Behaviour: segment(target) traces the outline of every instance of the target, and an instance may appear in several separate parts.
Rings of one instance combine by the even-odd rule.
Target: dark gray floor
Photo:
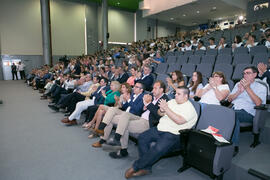
[[[40,94],[28,87],[21,81],[0,81],[0,98],[5,103],[0,106],[0,180],[58,180],[62,179],[71,180],[101,180],[106,179],[119,180],[124,179],[124,173],[126,169],[130,167],[132,163],[137,157],[137,147],[131,142],[129,149],[130,155],[127,159],[115,160],[110,158],[107,153],[99,149],[95,149],[90,146],[96,140],[91,140],[87,139],[88,132],[82,130],[79,126],[69,127],[62,125],[60,121],[63,117],[63,113],[53,113],[47,106],[48,102],[39,100]],[[153,174],[140,178],[141,179],[149,179],[162,180],[166,179],[175,180],[183,179],[196,180],[204,180],[210,178],[205,175],[192,168],[181,174],[176,172],[180,165],[181,157],[174,157],[161,160],[153,167]],[[269,144],[267,147],[263,146],[255,150],[257,156],[254,156],[254,150],[247,148],[241,152],[242,155],[234,160],[236,164],[240,164],[238,169],[244,169],[241,164],[245,166],[247,161],[252,162],[260,157],[263,171],[268,171],[270,166],[268,166],[270,156],[263,156],[261,152],[261,148],[267,148],[262,150],[264,152],[268,150]],[[237,177],[232,169],[224,179],[233,179],[230,177]],[[250,154],[245,156],[246,152]]]

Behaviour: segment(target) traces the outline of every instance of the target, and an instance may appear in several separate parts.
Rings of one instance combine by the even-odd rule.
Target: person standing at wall
[[[25,70],[24,72],[25,65],[23,63],[19,62],[18,69],[18,70],[20,74],[21,79],[25,79]]]
[[[17,71],[17,65],[16,67],[15,63],[12,63],[11,69],[12,73],[12,80],[14,80],[14,76],[16,76],[16,80],[18,80]]]

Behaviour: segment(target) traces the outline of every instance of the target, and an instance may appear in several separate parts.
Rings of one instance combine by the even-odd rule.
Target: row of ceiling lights
[[[201,12],[198,10],[195,12],[198,14]],[[212,7],[213,10],[216,10],[216,7]],[[184,17],[187,15],[185,14],[181,15]],[[174,18],[170,18],[170,20],[174,20]]]

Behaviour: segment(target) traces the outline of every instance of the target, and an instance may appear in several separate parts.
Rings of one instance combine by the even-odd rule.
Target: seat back
[[[262,63],[260,62],[267,64],[268,64],[268,58],[269,58],[267,53],[258,53],[260,54],[255,54],[253,60],[252,64],[256,66],[259,64],[257,63]]]
[[[193,51],[187,51],[183,54],[188,56],[193,55]]]
[[[193,72],[195,71],[195,67],[197,67],[193,64],[183,64],[181,68],[181,72],[185,75],[189,77],[191,77]]]
[[[169,66],[167,70],[167,73],[170,73],[175,71],[178,70],[180,71],[181,69],[181,64],[177,63],[173,63],[175,64],[169,64]]]
[[[227,54],[219,54],[217,57],[216,64],[221,64],[219,63],[226,64],[231,64],[232,60],[232,56]]]
[[[218,52],[217,49],[209,49],[206,51],[206,55],[212,55],[216,56]]]
[[[156,80],[160,80],[164,82],[166,84],[167,84],[166,79],[168,77],[170,77],[166,74],[158,74]]]
[[[250,54],[254,56],[254,55],[263,53],[267,53],[267,47],[262,45],[258,46],[255,46],[250,48]]]
[[[206,56],[202,56],[201,63],[208,63],[214,65],[215,61],[215,55],[204,55]]]
[[[204,55],[205,54],[205,50],[196,50],[195,52],[194,50],[194,55]]]
[[[206,129],[210,126],[217,128],[219,130],[218,134],[221,134],[226,140],[231,141],[235,125],[235,114],[234,110],[223,106],[217,105],[208,104],[204,104],[202,108],[201,116],[199,120],[197,122],[195,129],[200,130]]]
[[[234,49],[234,54],[248,54],[248,48],[244,47],[239,47]]]
[[[186,55],[181,55],[177,57],[177,59],[176,63],[181,64],[181,65],[187,63],[188,59],[188,56]]]
[[[198,64],[196,70],[197,71],[201,72],[204,77],[210,77],[212,73],[213,67],[213,65],[212,64],[204,63],[202,64]]]
[[[231,55],[232,53],[232,48],[222,48],[224,49],[220,49],[218,52],[218,54],[226,54]]]
[[[251,64],[251,59],[252,61],[251,56],[250,54],[235,54],[233,62],[233,65],[242,64]]]
[[[159,74],[165,74],[167,72],[168,64],[166,63],[162,63],[158,64],[158,65],[155,71],[155,72]]]
[[[178,57],[174,56],[168,56],[167,61],[168,64],[175,63],[176,63],[176,58]]]
[[[193,64],[200,64],[201,60],[201,56],[197,55],[193,55],[189,56],[189,58],[188,63]]]

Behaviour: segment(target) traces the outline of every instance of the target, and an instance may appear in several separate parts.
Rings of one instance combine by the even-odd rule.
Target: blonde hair
[[[120,91],[121,84],[117,81],[112,81],[111,84],[115,86],[116,90],[116,91]]]

